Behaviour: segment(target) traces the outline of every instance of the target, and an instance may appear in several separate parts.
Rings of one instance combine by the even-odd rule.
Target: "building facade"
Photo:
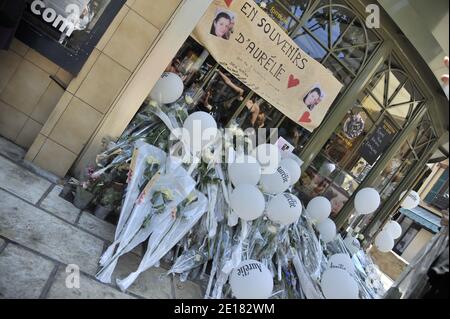
[[[401,17],[402,11],[389,6],[389,1],[301,0],[280,0],[256,1],[308,55],[323,64],[344,86],[320,127],[312,133],[300,129],[280,112],[226,73],[190,36],[198,22],[212,1],[200,0],[176,0],[158,1],[136,0],[112,0],[108,1],[65,1],[88,9],[70,37],[53,26],[55,20],[42,24],[41,17],[30,11],[34,1],[29,1],[15,40],[8,51],[0,51],[0,134],[27,149],[26,160],[62,177],[68,174],[81,177],[86,166],[95,162],[96,155],[102,151],[104,138],[117,138],[122,134],[163,72],[172,66],[186,75],[187,88],[193,90],[200,102],[208,87],[216,96],[226,95],[226,86],[221,87],[220,73],[242,89],[242,100],[217,98],[214,103],[222,115],[221,124],[237,121],[241,126],[248,122],[248,103],[263,103],[264,113],[263,127],[280,128],[281,135],[295,144],[295,152],[304,161],[302,180],[295,186],[304,201],[319,195],[329,198],[333,205],[333,216],[339,228],[346,231],[350,220],[368,244],[379,230],[398,210],[402,192],[415,188],[426,172],[426,164],[437,157],[436,152],[441,149],[448,158],[448,103],[431,64],[448,52],[448,42],[430,58],[420,45],[408,39],[408,23]],[[354,220],[353,198],[363,187],[374,187],[381,193],[382,205],[376,213],[366,218]],[[390,132],[389,140],[369,158],[363,152],[364,146],[387,126]],[[439,43],[437,34],[430,31],[424,33]],[[42,1],[57,13],[59,8],[50,7],[54,1]],[[430,16],[422,23],[426,31],[425,25],[435,16]],[[415,8],[416,1],[410,1],[409,8]],[[192,73],[192,65],[198,66]]]

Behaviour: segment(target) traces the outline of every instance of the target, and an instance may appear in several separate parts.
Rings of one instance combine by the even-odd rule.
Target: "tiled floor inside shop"
[[[51,175],[25,165],[22,160],[25,151],[0,137],[0,298],[87,298],[104,299],[115,298],[126,299],[130,298],[169,299],[173,298],[188,299],[202,298],[202,289],[196,283],[190,282],[181,283],[178,279],[167,275],[167,270],[160,268],[147,270],[126,293],[120,291],[114,284],[110,285],[101,284],[94,277],[97,271],[99,258],[113,240],[115,227],[86,212],[81,211],[68,202],[58,196],[63,187],[57,185],[58,179]],[[114,278],[121,278],[137,269],[143,252],[142,246],[120,259]],[[67,265],[77,265],[80,270],[80,286],[73,288],[70,280],[73,273]]]

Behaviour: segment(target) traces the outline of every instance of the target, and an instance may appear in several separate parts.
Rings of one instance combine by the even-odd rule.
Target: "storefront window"
[[[383,205],[392,195],[417,162],[429,151],[437,137],[431,124],[431,118],[427,113],[415,131],[412,132],[405,142],[380,175],[374,182],[374,186],[381,195],[382,204],[380,208],[382,210]],[[359,224],[361,228],[366,227],[376,214],[372,214],[362,219]]]
[[[256,1],[294,40],[300,47],[330,70],[344,84],[350,84],[380,42],[375,34],[365,28],[362,20],[342,1],[331,1],[315,2],[304,0],[273,0],[271,1]],[[199,44],[190,38],[183,47],[168,70],[181,74],[184,80],[187,94],[193,97],[194,103],[190,111],[201,110],[213,114],[219,124],[224,127],[235,122],[242,128],[279,128],[279,135],[291,143],[295,148],[294,153],[299,154],[310,138],[311,133],[291,121],[274,107],[262,99],[218,65]],[[370,170],[370,166],[357,151],[375,128],[382,113],[382,108],[367,94],[363,94],[355,107],[350,111],[346,120],[335,132],[333,141],[315,162],[308,176],[317,184],[308,191],[299,189],[308,199],[312,196],[326,193],[333,201],[334,213],[338,213]],[[329,174],[323,173],[328,162],[336,168]],[[299,24],[301,20],[305,23],[303,27]],[[357,154],[351,157],[353,151]]]
[[[26,0],[27,7],[17,34],[18,38],[73,74],[77,74],[99,40],[125,2],[125,0],[112,1],[108,0],[44,0],[40,1]]]
[[[406,123],[423,99],[412,83],[392,57],[386,62],[374,76],[372,81],[360,95],[356,103],[334,133],[319,155],[312,163],[301,182],[299,190],[309,198],[317,196],[326,196],[333,204],[333,215],[336,216],[350,197],[357,191],[359,187]],[[395,190],[404,177],[424,153],[417,151],[417,146],[423,148],[430,140],[430,134],[421,122],[420,128],[411,136],[398,153],[391,161],[376,183],[383,199],[387,199]],[[308,182],[318,186],[309,187]],[[428,129],[433,125],[429,124]]]
[[[287,33],[291,33],[298,27],[300,19],[302,18],[309,6],[312,1],[308,0],[255,0],[255,2],[259,4],[273,20],[277,22]]]
[[[331,71],[338,80],[346,86],[350,84],[381,42],[375,33],[365,27],[364,20],[356,15],[344,1],[328,1],[317,2],[306,0],[257,0],[256,2],[280,25],[307,54],[320,62]],[[292,142],[298,155],[309,140],[311,133],[303,129],[287,118],[278,110],[249,92],[250,96],[245,96],[247,90],[242,98],[235,100],[236,106],[238,101],[243,103],[238,107],[234,106],[231,108],[216,106],[218,110],[225,110],[220,121],[224,126],[227,121],[238,123],[242,128],[257,127],[280,128],[279,135]],[[350,175],[340,178],[347,182],[350,178],[355,179],[355,183],[347,188],[351,195],[353,190],[368,171],[366,166],[359,159],[355,159],[355,165],[350,170]],[[381,108],[374,102],[370,108],[370,96],[365,96],[364,103],[372,121],[366,120],[368,130],[372,128],[373,124],[381,114]],[[259,114],[250,108],[254,105],[259,105]],[[204,88],[209,85],[203,85],[199,98],[204,97]],[[219,68],[217,64],[211,59],[212,68]],[[304,21],[304,26],[300,25],[300,21]],[[363,118],[369,117],[364,113]],[[232,111],[236,111],[231,117]],[[243,88],[240,84],[236,84]]]
[[[311,134],[310,132],[298,125],[294,122],[287,118],[280,124],[279,128],[279,135],[288,141],[292,145],[297,147],[294,151],[297,155],[300,155],[301,151],[305,146]]]
[[[306,11],[310,5],[312,1],[310,0],[279,0],[279,2],[285,6],[285,8],[289,9],[292,14],[299,19],[301,19]]]
[[[86,41],[96,24],[108,5],[110,4],[111,0],[45,0],[41,1],[46,5],[36,7],[40,14],[36,14],[32,5],[35,0],[28,0],[27,2],[30,6],[30,11],[27,17],[33,20],[35,26],[47,31],[46,33],[54,40],[59,42],[68,49],[75,51],[80,50],[84,41]],[[72,33],[69,26],[64,30],[54,27],[53,21],[47,22],[49,20],[43,14],[47,8],[53,9],[57,16],[73,23],[74,28]]]
[[[363,20],[356,16],[349,7],[342,2],[332,1],[322,1],[305,25],[294,34],[293,38],[301,48],[311,56],[325,65],[330,68],[337,77],[343,80],[342,83],[349,84],[357,74],[368,58],[374,51],[380,42],[374,33],[366,28]]]

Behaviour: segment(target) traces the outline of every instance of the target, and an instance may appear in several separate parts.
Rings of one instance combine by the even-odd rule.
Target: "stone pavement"
[[[86,212],[78,210],[70,203],[59,197],[62,187],[56,184],[57,178],[30,166],[22,162],[24,151],[0,137],[0,298],[92,299],[143,299],[199,299],[203,297],[200,286],[192,282],[181,283],[178,279],[166,275],[167,271],[161,268],[153,268],[142,274],[126,293],[122,292],[114,285],[106,285],[99,282],[94,277],[98,269],[98,262],[102,254],[113,240],[115,227]],[[121,278],[137,269],[143,252],[142,246],[121,258],[113,279]],[[66,284],[71,273],[67,265],[77,265],[80,270],[80,288],[68,288]]]

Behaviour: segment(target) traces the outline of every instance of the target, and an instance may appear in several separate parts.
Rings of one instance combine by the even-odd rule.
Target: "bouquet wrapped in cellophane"
[[[224,143],[215,140],[202,155],[202,161],[190,154],[186,146],[177,139],[177,131],[188,116],[185,106],[176,103],[170,106],[162,106],[152,103],[141,111],[118,141],[107,143],[107,150],[96,158],[99,169],[94,176],[108,174],[116,167],[128,166],[128,180],[114,242],[106,251],[100,261],[101,270],[97,273],[97,279],[105,283],[110,283],[119,258],[146,241],[147,249],[138,268],[126,277],[116,281],[121,290],[127,290],[141,273],[152,267],[159,266],[162,261],[171,265],[167,275],[179,275],[181,281],[196,280],[203,283],[206,299],[233,298],[228,281],[230,274],[243,261],[251,259],[260,261],[271,271],[274,281],[273,298],[324,299],[320,284],[321,276],[327,266],[327,257],[346,250],[340,239],[327,246],[320,240],[309,217],[303,214],[297,222],[288,226],[278,225],[264,216],[251,222],[240,220],[230,207],[230,196],[233,189],[228,173],[228,166],[220,161],[216,155],[217,149],[222,148],[232,157],[236,155],[232,139],[226,139]],[[361,287],[361,298],[375,298],[379,294],[364,281],[365,270],[370,263],[363,254],[353,258],[360,273],[355,275]],[[182,147],[185,156],[181,158],[172,156],[174,149]],[[234,125],[233,132],[240,137],[243,132]],[[267,201],[272,195],[265,194]]]

